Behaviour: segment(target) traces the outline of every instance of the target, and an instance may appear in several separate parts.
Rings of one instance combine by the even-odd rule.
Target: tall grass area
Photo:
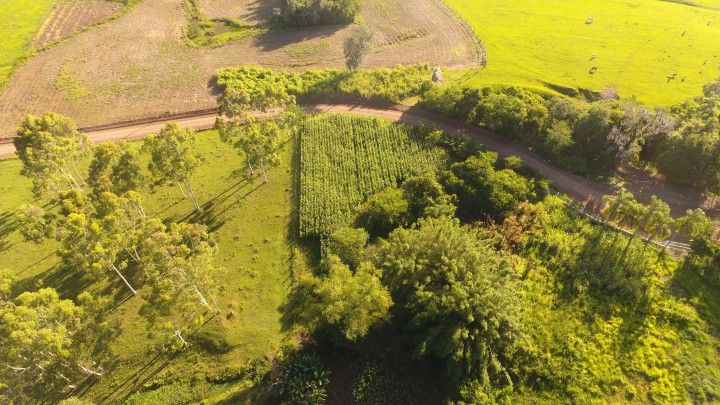
[[[293,242],[290,238],[292,177],[291,172],[292,142],[285,142],[280,166],[268,172],[270,183],[264,185],[260,179],[249,182],[244,175],[245,162],[231,147],[221,142],[217,133],[211,130],[198,135],[197,147],[204,156],[204,161],[191,180],[203,208],[203,215],[192,216],[193,206],[174,186],[144,190],[144,205],[149,214],[167,221],[189,220],[206,224],[219,244],[218,262],[226,271],[218,283],[224,287],[218,301],[221,312],[190,337],[191,346],[177,356],[157,356],[151,350],[152,342],[147,336],[144,318],[138,315],[140,299],[134,298],[120,304],[109,316],[122,322],[122,335],[112,343],[117,358],[113,370],[86,391],[83,397],[115,403],[130,397],[130,402],[143,404],[197,402],[202,398],[245,387],[240,371],[247,362],[274,352],[283,341],[280,306],[285,299]],[[54,253],[55,243],[39,245],[24,241],[15,225],[14,214],[18,206],[31,200],[30,182],[20,175],[21,163],[16,159],[0,161],[0,267],[12,270],[21,280],[22,289],[34,290],[42,286],[58,288],[64,298],[73,298],[80,292],[72,277],[57,270],[58,259]]]
[[[543,91],[562,91],[584,89],[599,92],[612,86],[622,98],[634,97],[648,105],[667,106],[700,94],[704,84],[711,82],[720,75],[720,49],[717,42],[720,35],[720,2],[707,0],[693,5],[693,1],[625,0],[579,0],[557,1],[535,0],[445,0],[448,4],[470,24],[487,49],[487,66],[470,77],[467,83],[475,86],[510,85],[528,87]]]
[[[0,90],[5,85],[14,71],[21,62],[30,55],[32,40],[40,27],[58,0],[3,0],[0,6]]]

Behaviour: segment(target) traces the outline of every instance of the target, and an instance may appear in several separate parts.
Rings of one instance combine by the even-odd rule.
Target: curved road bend
[[[527,166],[542,173],[550,179],[554,187],[580,202],[600,202],[603,195],[610,194],[613,190],[607,185],[578,176],[558,168],[546,162],[535,153],[520,145],[480,128],[466,124],[458,120],[432,113],[422,108],[397,105],[388,105],[380,106],[367,104],[325,103],[302,103],[301,106],[311,113],[345,113],[382,118],[415,125],[423,122],[432,123],[438,128],[465,138],[476,140],[502,156],[515,155],[520,157]],[[647,201],[652,194],[656,194],[670,205],[675,216],[682,215],[687,209],[699,207],[702,202],[701,196],[663,183],[643,181],[633,181],[626,186],[637,195],[640,200]],[[86,132],[93,142],[100,142],[141,139],[152,133],[158,132],[165,124],[166,120],[160,120],[152,123],[135,124],[109,129],[91,130]],[[174,120],[182,127],[203,130],[213,128],[217,115],[214,113],[203,113],[196,116]],[[0,144],[0,159],[15,156],[15,150],[11,143]]]

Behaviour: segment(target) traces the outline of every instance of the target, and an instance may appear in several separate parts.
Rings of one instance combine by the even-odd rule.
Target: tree
[[[639,228],[648,236],[647,240],[648,242],[653,240],[657,237],[663,239],[668,238],[671,234],[671,226],[673,222],[670,212],[670,208],[668,204],[653,195],[651,198],[650,203],[646,208],[644,213],[639,220]]]
[[[108,192],[103,192],[94,203],[94,206],[67,213],[64,217],[58,233],[58,240],[63,244],[58,253],[67,268],[91,272],[98,275],[103,275],[107,272],[114,273],[128,288],[133,294],[137,294],[137,290],[123,273],[131,260],[139,261],[136,249],[139,236],[138,230],[144,220],[144,215],[137,202],[124,197],[120,197]]]
[[[639,224],[640,219],[645,213],[644,207],[637,201],[632,193],[622,187],[616,195],[612,195],[604,196],[605,207],[603,211],[603,216],[606,221],[617,224],[620,227],[624,227],[632,229],[636,229]]]
[[[421,219],[412,229],[396,229],[379,247],[378,264],[383,272],[383,281],[390,291],[411,342],[419,355],[431,355],[446,361],[453,378],[472,376],[481,379],[485,385],[502,386],[512,384],[508,372],[511,361],[511,347],[522,331],[514,315],[518,312],[518,295],[512,276],[511,263],[492,249],[492,241],[483,239],[475,228],[460,225],[458,219],[444,218]]]
[[[537,94],[529,91],[515,88],[509,88],[502,91],[483,90],[488,94],[481,98],[467,119],[477,124],[482,125],[508,138],[520,140],[532,144],[537,143],[541,130],[545,125],[548,115],[548,111],[545,105],[545,101]]]
[[[171,337],[177,337],[185,346],[184,330],[190,322],[196,320],[198,311],[211,309],[215,312],[220,311],[212,295],[218,288],[215,280],[221,277],[218,266],[214,263],[214,257],[217,250],[216,244],[204,225],[183,223],[171,225],[169,229],[158,219],[148,220],[142,233],[139,237],[138,258],[142,268],[143,288],[142,295],[145,300],[141,312],[149,321],[149,327],[158,327],[157,321],[162,321],[158,329],[167,331]]]
[[[269,182],[266,174],[268,168],[278,166],[280,163],[281,137],[284,129],[284,124],[273,121],[261,121],[259,122],[249,122],[244,124],[233,122],[225,124],[220,124],[219,131],[222,139],[238,150],[241,155],[245,157],[251,177],[257,167],[261,170],[265,183]]]
[[[32,241],[38,244],[52,236],[54,229],[53,215],[46,212],[43,208],[33,204],[24,204],[18,209],[17,218],[20,225],[20,231],[26,241]]]
[[[370,196],[367,200],[360,208],[357,217],[357,224],[363,227],[373,236],[384,236],[392,230],[397,227],[404,224],[409,210],[409,202],[404,198],[402,190],[397,188],[389,188]]]
[[[708,217],[702,209],[699,208],[694,210],[687,210],[684,216],[674,221],[674,228],[677,233],[688,236],[691,238],[695,238],[708,235],[712,232],[714,225],[713,221]]]
[[[190,198],[196,211],[201,211],[200,205],[190,182],[190,177],[195,171],[200,162],[200,156],[195,147],[195,131],[191,129],[181,129],[177,123],[170,122],[158,134],[154,134],[146,139],[144,147],[150,151],[151,159],[148,167],[151,173],[159,183],[173,183],[177,185],[184,197]]]
[[[97,195],[108,190],[118,195],[122,195],[130,191],[135,191],[142,187],[144,181],[144,177],[141,172],[138,150],[135,146],[127,143],[122,142],[120,143],[107,143],[99,145],[94,148],[93,159],[90,164],[88,175],[88,184]]]
[[[0,301],[8,300],[17,277],[9,270],[0,268]]]
[[[463,216],[473,220],[487,215],[494,218],[501,218],[517,204],[526,200],[532,200],[535,196],[534,183],[510,169],[496,169],[498,155],[494,152],[482,152],[471,156],[464,161],[453,163],[450,172],[446,173],[443,181],[448,191],[457,195],[460,202],[460,211]]]
[[[349,70],[357,70],[367,55],[372,49],[373,33],[365,26],[361,26],[354,30],[351,34],[345,41],[343,45],[343,50],[346,60],[346,65]]]
[[[587,161],[589,168],[594,171],[606,171],[615,169],[619,165],[623,151],[620,147],[621,142],[611,138],[611,132],[622,120],[624,112],[617,102],[596,102],[591,105],[578,119],[573,128],[573,139],[578,150]]]
[[[340,261],[339,257],[331,254],[327,259],[329,271],[328,276],[320,282],[316,292],[319,306],[321,312],[318,316],[321,323],[336,326],[348,341],[354,342],[366,335],[371,327],[388,319],[389,315],[388,311],[392,304],[390,293],[384,288],[379,279],[381,273],[370,263],[361,263],[353,275],[349,267]]]
[[[40,117],[29,115],[25,117],[17,131],[17,135],[13,142],[23,166],[22,174],[31,178],[33,182],[33,192],[38,197],[49,195],[54,197],[66,188],[72,188],[81,189],[84,185],[84,181],[77,168],[78,163],[86,154],[88,147],[88,141],[86,136],[78,131],[74,121],[57,113],[45,113]]]
[[[354,267],[358,266],[361,262],[365,247],[369,239],[369,236],[366,230],[361,228],[344,227],[336,230],[329,236],[327,244],[327,251],[332,254],[337,255],[343,263],[346,263]]]
[[[35,292],[25,292],[12,301],[0,301],[0,340],[3,344],[3,348],[0,352],[0,380],[8,382],[6,389],[10,392],[9,397],[19,403],[36,401],[41,393],[56,392],[73,385],[76,381],[76,375],[79,370],[75,364],[76,354],[73,350],[73,335],[80,329],[83,311],[70,300],[62,300],[54,289],[46,288]]]

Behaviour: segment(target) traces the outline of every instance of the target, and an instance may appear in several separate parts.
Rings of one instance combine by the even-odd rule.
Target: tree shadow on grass
[[[345,28],[347,25],[329,25],[327,26],[311,27],[273,28],[256,36],[253,41],[253,45],[265,52],[277,50],[286,46],[315,39],[323,39],[332,37],[339,31]]]
[[[201,211],[193,211],[178,220],[178,222],[183,222],[198,223],[207,226],[209,232],[214,232],[221,228],[227,221],[221,218],[226,212],[249,197],[254,192],[264,185],[264,183],[251,180],[242,179],[229,187],[210,200],[201,205]]]
[[[14,232],[19,228],[19,224],[14,213],[9,211],[4,211],[6,212],[0,213],[0,240]]]

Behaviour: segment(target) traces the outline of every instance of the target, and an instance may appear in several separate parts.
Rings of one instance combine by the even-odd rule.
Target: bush
[[[365,100],[383,100],[397,103],[407,98],[421,95],[432,87],[430,79],[432,69],[427,64],[417,64],[413,65],[401,65],[391,68],[377,68],[356,70],[352,72],[336,69],[320,69],[298,73],[272,70],[259,67],[245,66],[237,68],[227,68],[219,70],[216,75],[216,83],[224,90],[220,100],[221,105],[238,93],[249,95],[249,100],[260,99],[252,95],[277,94],[295,97],[302,96],[348,96]]]
[[[285,0],[285,6],[282,15],[282,22],[288,26],[305,27],[322,25],[341,24],[347,24],[353,22],[360,8],[360,0]]]
[[[405,198],[401,189],[395,188],[388,188],[369,197],[367,201],[361,206],[357,219],[357,224],[365,228],[372,236],[386,236],[389,232],[398,227],[405,224],[409,210],[409,203]]]
[[[289,354],[286,354],[279,366],[275,380],[273,382],[273,387],[276,393],[284,403],[293,404],[303,404],[312,405],[325,403],[326,395],[326,388],[329,382],[329,372],[323,365],[318,355],[313,353],[293,352]]]
[[[369,238],[368,233],[363,229],[358,229],[349,227],[345,227],[337,230],[331,234],[327,243],[327,250],[331,253],[337,255],[343,262],[355,267],[360,263],[364,250]]]

